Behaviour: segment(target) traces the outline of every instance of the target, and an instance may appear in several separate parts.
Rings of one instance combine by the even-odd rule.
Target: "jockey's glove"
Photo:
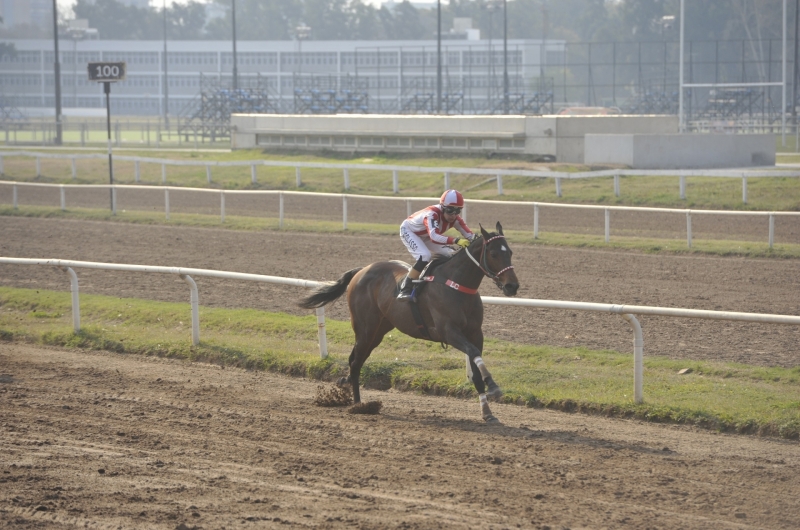
[[[455,238],[454,243],[455,244],[461,247],[465,248],[469,246],[470,242],[468,239],[464,238]]]

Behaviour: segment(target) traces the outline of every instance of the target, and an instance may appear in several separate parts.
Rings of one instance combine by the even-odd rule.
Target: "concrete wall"
[[[766,166],[775,164],[776,156],[776,144],[774,135],[763,134],[587,134],[585,140],[585,164],[616,164],[628,166],[637,169],[691,169]]]
[[[324,136],[333,138],[329,149],[356,150],[379,150],[404,152],[445,151],[456,153],[473,152],[504,152],[530,155],[549,156],[560,162],[579,163],[584,162],[584,134],[588,133],[668,133],[677,131],[677,116],[528,116],[520,115],[498,116],[366,115],[318,115],[236,114],[231,117],[233,150],[259,147],[303,149],[319,149],[319,145],[312,145],[309,136]],[[262,138],[269,136],[292,136],[292,142],[305,138],[302,143],[266,145]],[[389,138],[403,138],[411,140],[405,147],[389,145]],[[368,142],[365,148],[361,139],[371,140],[383,138],[380,146]],[[335,139],[348,137],[348,142],[337,145]],[[460,148],[453,147],[454,139],[465,145]]]

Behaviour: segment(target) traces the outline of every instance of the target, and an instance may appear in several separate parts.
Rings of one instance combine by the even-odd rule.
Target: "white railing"
[[[342,219],[343,231],[348,229],[348,216],[347,205],[348,199],[364,199],[378,201],[406,201],[407,216],[413,214],[412,201],[436,202],[439,198],[427,197],[394,197],[288,191],[262,190],[222,190],[203,188],[194,188],[159,186],[93,184],[89,185],[32,183],[26,182],[0,181],[0,186],[12,186],[12,203],[14,210],[19,208],[18,186],[53,188],[60,190],[60,209],[66,211],[66,189],[111,189],[111,211],[115,216],[118,190],[145,190],[164,194],[164,210],[166,219],[170,219],[170,191],[193,192],[218,195],[220,200],[220,222],[225,223],[225,196],[230,195],[252,195],[279,196],[278,213],[279,227],[283,228],[286,215],[284,200],[285,196],[338,197],[342,200]],[[719,210],[700,210],[619,206],[577,205],[573,204],[513,201],[479,200],[467,199],[461,216],[466,220],[469,204],[483,205],[488,204],[508,206],[509,205],[531,207],[532,213],[533,237],[539,238],[540,214],[541,208],[556,208],[599,210],[604,211],[604,241],[610,243],[611,213],[627,211],[663,213],[685,216],[687,247],[692,248],[692,216],[705,215],[741,216],[768,219],[767,239],[770,248],[774,247],[775,217],[800,217],[800,212],[783,212]]]
[[[800,325],[800,316],[718,311],[612,304],[603,304],[567,301],[527,299],[481,296],[485,304],[589,311],[619,314],[630,324],[634,332],[634,399],[637,404],[643,402],[643,336],[641,327],[635,315],[649,315],[778,324]],[[195,346],[200,342],[199,299],[197,286],[191,276],[201,276],[261,282],[310,288],[314,288],[324,284],[315,281],[281,277],[190,268],[149,266],[75,261],[71,260],[14,258],[0,257],[0,264],[41,265],[58,267],[69,275],[71,284],[73,327],[76,333],[80,331],[79,289],[77,275],[72,268],[84,268],[136,272],[164,273],[179,275],[190,287],[190,299],[192,314],[192,341]],[[323,307],[316,309],[320,357],[324,359],[327,355],[327,342]]]
[[[212,167],[250,167],[251,183],[257,183],[257,168],[262,166],[269,167],[290,167],[295,169],[296,188],[302,186],[301,172],[302,168],[337,169],[342,171],[344,190],[350,190],[350,170],[392,171],[392,193],[399,193],[399,172],[443,174],[443,189],[450,189],[450,178],[451,174],[485,175],[491,177],[487,182],[496,182],[498,195],[503,195],[503,177],[510,176],[554,179],[556,195],[562,198],[562,181],[588,178],[614,177],[614,195],[620,197],[620,176],[678,176],[680,199],[686,199],[686,177],[721,177],[742,179],[742,202],[747,205],[747,182],[749,178],[780,177],[800,177],[800,171],[751,169],[679,170],[639,170],[617,169],[569,173],[565,172],[501,169],[411,166],[368,164],[349,164],[260,160],[232,161],[177,160],[114,155],[114,160],[134,162],[134,179],[138,184],[141,179],[141,163],[161,165],[161,184],[167,184],[167,166],[183,166],[204,167],[208,183],[212,183]],[[25,151],[0,151],[0,175],[4,175],[3,158],[19,156],[35,158],[37,177],[41,175],[41,158],[71,160],[72,179],[77,179],[77,160],[94,159],[107,160],[107,154],[83,154],[45,153]]]

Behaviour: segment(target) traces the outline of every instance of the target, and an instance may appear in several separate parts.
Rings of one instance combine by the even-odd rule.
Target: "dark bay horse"
[[[465,353],[469,359],[473,383],[479,395],[483,419],[488,422],[498,421],[492,414],[488,404],[489,399],[498,400],[502,395],[502,391],[492,378],[481,357],[484,339],[482,330],[483,304],[477,291],[485,275],[492,279],[506,296],[514,296],[519,286],[511,261],[512,253],[504,237],[499,221],[496,226],[497,233],[488,233],[481,227],[481,236],[475,238],[467,248],[448,258],[424,278],[425,285],[418,283],[416,287],[419,324],[412,312],[412,299],[397,299],[398,283],[407,273],[409,266],[401,262],[378,262],[346,272],[338,281],[328,283],[300,301],[300,307],[311,309],[323,306],[337,299],[346,292],[352,327],[355,334],[355,344],[349,358],[349,376],[340,380],[340,384],[351,383],[355,404],[360,403],[359,380],[361,368],[371,353],[381,342],[386,333],[395,328],[412,337],[450,345]]]

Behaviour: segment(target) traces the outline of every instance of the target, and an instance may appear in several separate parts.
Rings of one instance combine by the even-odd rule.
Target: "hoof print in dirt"
[[[353,414],[373,414],[371,415],[379,414],[382,407],[382,401],[369,401],[371,402],[361,403],[354,405],[348,409],[348,413]]]
[[[317,393],[312,404],[323,407],[334,407],[351,405],[353,402],[352,392],[349,386],[343,387],[336,386],[328,387],[321,385],[317,387]]]

